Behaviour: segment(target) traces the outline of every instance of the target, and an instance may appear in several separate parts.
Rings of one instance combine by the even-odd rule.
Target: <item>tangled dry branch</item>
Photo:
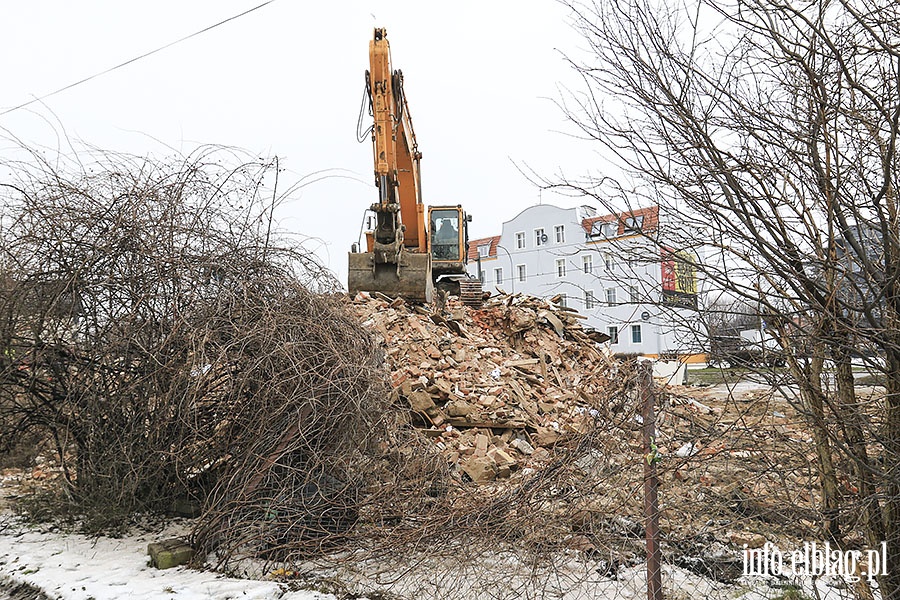
[[[94,515],[117,518],[135,510],[169,510],[174,502],[204,498],[228,468],[254,470],[269,486],[275,471],[257,468],[290,452],[302,469],[314,471],[321,456],[362,447],[373,425],[365,420],[381,411],[361,409],[361,404],[381,401],[383,380],[375,373],[374,347],[330,294],[340,286],[302,247],[275,246],[265,214],[270,191],[264,187],[273,165],[248,162],[234,168],[221,167],[216,154],[204,151],[176,163],[158,163],[115,155],[89,173],[68,177],[46,167],[11,185],[0,245],[2,289],[0,296],[0,440],[7,444],[36,429],[53,442],[72,497],[83,507],[95,507]],[[291,447],[278,447],[278,432],[295,431]],[[274,447],[264,446],[274,436]]]

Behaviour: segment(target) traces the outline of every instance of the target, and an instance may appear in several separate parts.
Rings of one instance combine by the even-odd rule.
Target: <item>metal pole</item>
[[[642,403],[644,461],[644,501],[647,566],[647,600],[663,600],[661,577],[661,560],[659,542],[658,480],[656,464],[659,460],[655,439],[655,394],[653,389],[652,366],[650,362],[644,362],[639,365],[638,376],[638,385]]]
[[[507,254],[510,264],[510,280],[512,288],[510,293],[515,294],[515,279],[517,275],[514,271],[515,271],[513,260],[509,251],[504,247],[498,243],[497,246],[498,249],[502,249]]]

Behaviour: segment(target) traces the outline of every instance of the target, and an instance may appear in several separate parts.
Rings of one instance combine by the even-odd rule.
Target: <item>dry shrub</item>
[[[216,488],[211,507],[255,499],[266,489],[277,495],[315,481],[316,493],[352,497],[358,484],[346,459],[363,450],[387,400],[372,343],[331,295],[339,285],[301,246],[276,246],[266,215],[270,214],[273,191],[265,186],[275,167],[269,163],[233,163],[237,155],[205,150],[182,160],[157,163],[121,155],[105,155],[93,166],[69,176],[45,163],[22,171],[5,204],[0,254],[0,440],[10,448],[23,436],[37,434],[52,438],[70,499],[83,510],[91,527],[107,528],[134,511],[166,511],[175,505],[199,505]]]
[[[225,381],[221,397],[212,396],[206,403],[208,427],[198,430],[197,452],[207,454],[202,463],[217,472],[216,485],[197,530],[197,544],[226,553],[249,546],[253,553],[282,556],[330,542],[356,523],[358,496],[366,484],[367,470],[359,467],[375,447],[376,436],[390,400],[371,340],[353,323],[334,301],[311,297],[296,290],[294,296],[249,303],[237,322],[212,314],[206,320],[209,336],[204,341],[207,363],[219,366],[203,376]]]

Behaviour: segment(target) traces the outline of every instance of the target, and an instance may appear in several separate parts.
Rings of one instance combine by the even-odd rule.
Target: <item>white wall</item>
[[[588,317],[585,324],[604,333],[611,327],[617,328],[619,341],[610,348],[617,353],[658,354],[672,352],[683,354],[695,351],[698,345],[683,321],[694,316],[692,311],[667,309],[659,305],[661,294],[661,260],[653,260],[659,253],[648,241],[638,237],[626,237],[609,240],[589,239],[582,226],[582,219],[592,215],[584,207],[564,209],[550,205],[534,205],[503,224],[496,257],[481,259],[481,266],[484,276],[484,289],[494,291],[498,286],[508,293],[525,293],[546,298],[562,293],[566,295],[566,303]],[[594,308],[585,307],[585,291],[592,291],[596,302]],[[545,244],[537,245],[535,232],[542,228],[548,239]],[[632,326],[640,326],[641,342],[634,342],[632,338]],[[525,248],[517,248],[516,233],[524,233]],[[517,269],[521,265],[526,268],[525,282],[518,280]],[[607,290],[615,290],[615,305],[607,304]],[[556,226],[563,226],[564,241],[557,243]],[[584,257],[590,257],[592,268],[590,272],[584,272]],[[557,263],[561,259],[565,264],[565,275],[560,278]],[[469,263],[469,272],[477,276],[478,262]],[[502,268],[502,281],[496,281],[495,271]],[[631,298],[631,286],[637,289],[636,303]],[[613,258],[607,270],[606,256]]]

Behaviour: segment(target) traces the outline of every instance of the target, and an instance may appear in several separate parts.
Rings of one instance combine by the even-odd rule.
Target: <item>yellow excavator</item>
[[[426,218],[422,195],[420,172],[421,153],[418,148],[403,85],[402,71],[391,69],[390,51],[385,29],[377,27],[369,44],[370,70],[366,70],[366,86],[370,115],[375,119],[371,129],[378,200],[369,209],[370,230],[365,232],[365,252],[355,245],[349,255],[348,290],[352,296],[361,291],[377,291],[393,297],[399,296],[412,301],[431,302],[435,288],[460,297],[466,304],[480,304],[482,299],[481,281],[466,273],[469,218],[460,205],[428,207]]]

